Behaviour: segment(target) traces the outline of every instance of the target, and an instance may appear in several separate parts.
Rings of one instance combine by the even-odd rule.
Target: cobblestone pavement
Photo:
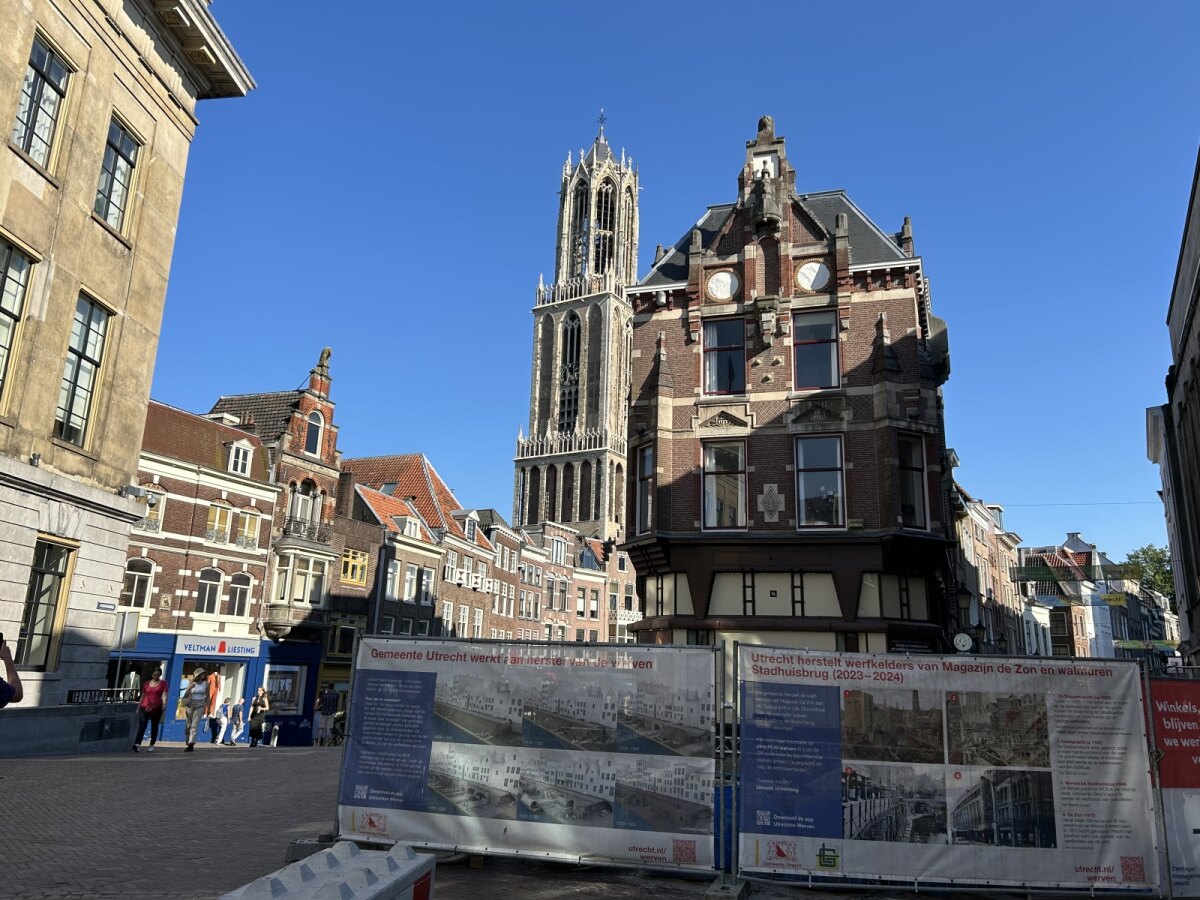
[[[283,866],[290,842],[332,831],[341,752],[324,748],[227,748],[198,744],[195,753],[184,753],[181,745],[162,745],[154,752],[0,760],[0,895],[7,900],[42,898],[121,898],[125,900],[209,900]],[[580,900],[653,897],[662,900],[702,897],[713,880],[658,877],[630,870],[583,867],[492,858],[476,869],[462,856],[444,858],[437,867],[436,900]],[[833,897],[845,900],[856,895],[771,888],[755,892],[758,900]],[[890,892],[875,892],[870,900],[883,900]]]

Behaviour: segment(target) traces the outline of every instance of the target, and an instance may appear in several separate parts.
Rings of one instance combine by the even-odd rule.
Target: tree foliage
[[[1171,565],[1171,558],[1169,548],[1165,546],[1159,547],[1149,544],[1130,552],[1125,562],[1134,568],[1143,587],[1156,591],[1167,596],[1174,606],[1175,594],[1175,587]]]

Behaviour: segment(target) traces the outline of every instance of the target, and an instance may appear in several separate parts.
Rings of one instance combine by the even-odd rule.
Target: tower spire
[[[599,128],[597,140],[603,141],[607,142],[604,131],[607,118],[603,107],[601,107],[598,119],[597,120]]]

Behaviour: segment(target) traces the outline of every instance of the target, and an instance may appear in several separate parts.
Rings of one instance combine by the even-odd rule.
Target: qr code
[[[696,863],[696,848],[697,844],[696,840],[686,840],[674,839],[673,843],[672,858],[674,862],[681,863]]]
[[[1120,856],[1122,880],[1126,882],[1145,882],[1146,878],[1145,871],[1145,862],[1144,857],[1140,856]]]
[[[354,790],[353,799],[358,800],[368,799],[368,785],[355,785]]]
[[[771,812],[768,810],[756,810],[756,825],[769,827],[771,824]]]

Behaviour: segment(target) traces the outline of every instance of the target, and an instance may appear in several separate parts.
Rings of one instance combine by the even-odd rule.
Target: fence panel
[[[338,809],[339,834],[499,854],[516,853],[571,860],[707,869],[714,865],[714,648],[414,640],[363,638],[358,645]]]
[[[922,884],[1145,890],[1158,887],[1159,871],[1140,679],[1136,664],[1117,660],[942,656],[852,655],[742,646],[738,655],[741,774],[738,815],[740,869],[745,873],[825,877],[846,881],[888,880]]]

